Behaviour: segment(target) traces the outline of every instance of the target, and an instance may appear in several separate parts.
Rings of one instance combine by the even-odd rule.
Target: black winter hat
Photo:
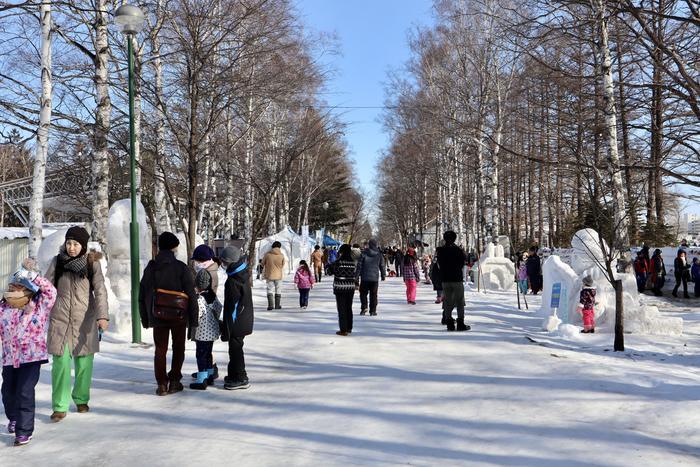
[[[76,241],[81,244],[81,249],[80,256],[86,253],[88,248],[88,244],[90,236],[86,229],[82,227],[78,226],[73,226],[68,229],[65,236],[65,241],[72,240]]]
[[[180,243],[177,237],[172,233],[167,231],[159,235],[158,241],[158,246],[159,250],[171,250],[179,246]]]

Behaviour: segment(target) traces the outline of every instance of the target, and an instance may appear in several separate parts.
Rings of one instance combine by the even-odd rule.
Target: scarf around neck
[[[80,275],[82,277],[88,276],[87,271],[88,262],[87,253],[76,257],[72,257],[68,255],[65,251],[61,251],[58,256],[58,260],[62,269],[73,272]]]

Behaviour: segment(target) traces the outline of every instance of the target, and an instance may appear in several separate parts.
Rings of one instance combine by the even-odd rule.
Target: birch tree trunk
[[[253,238],[253,215],[254,189],[252,184],[252,180],[247,180],[244,191],[243,222],[244,238],[247,245],[254,244],[256,239]],[[253,123],[253,98],[251,94],[248,99],[248,107],[247,111],[248,125],[248,134],[246,138],[244,169],[247,173],[249,177],[253,154],[254,140],[254,131],[252,127]]]
[[[111,102],[109,93],[108,70],[109,56],[107,6],[107,0],[97,0],[95,15],[95,83],[97,107],[95,113],[94,144],[92,162],[93,194],[93,205],[92,209],[93,223],[92,236],[93,240],[99,242],[104,252],[106,243],[106,229],[109,206],[109,157],[108,138],[111,122]]]
[[[156,216],[156,231],[158,235],[165,231],[172,230],[164,182],[165,172],[165,137],[166,133],[165,124],[165,117],[163,103],[164,96],[163,91],[163,70],[160,41],[158,34],[163,21],[163,0],[156,0],[156,25],[151,32],[151,41],[153,52],[154,81],[156,98],[156,136],[154,196]]]
[[[129,38],[132,42],[132,47],[135,52],[134,75],[135,73],[134,85],[134,126],[135,140],[134,151],[136,163],[135,172],[137,200],[140,202],[141,196],[142,174],[140,164],[141,160],[140,153],[141,129],[141,108],[142,98],[140,81],[143,53],[142,48],[140,48],[137,39],[133,35]]]
[[[51,45],[51,29],[52,25],[50,0],[44,0],[40,5],[41,25],[41,75],[42,91],[40,101],[40,118],[37,133],[37,143],[33,170],[32,193],[29,210],[29,256],[36,257],[42,241],[43,202],[45,187],[45,175],[48,152],[49,134],[52,106]]]

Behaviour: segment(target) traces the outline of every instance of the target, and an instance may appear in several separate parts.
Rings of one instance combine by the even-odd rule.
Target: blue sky
[[[331,106],[345,107],[381,107],[385,101],[384,84],[387,80],[387,71],[401,67],[411,57],[406,36],[413,26],[432,24],[431,0],[297,0],[296,5],[305,24],[314,31],[336,32],[341,54],[331,57],[325,62],[337,71],[328,84],[325,98]],[[346,138],[352,151],[351,156],[356,162],[355,171],[361,184],[368,193],[374,194],[373,182],[375,167],[382,151],[389,144],[378,119],[382,109],[338,109],[342,119],[347,125]]]

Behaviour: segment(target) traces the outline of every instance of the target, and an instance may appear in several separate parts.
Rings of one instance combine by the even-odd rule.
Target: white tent
[[[279,232],[273,235],[256,242],[256,256],[259,261],[272,248],[272,244],[277,240],[282,244],[281,249],[287,261],[288,272],[294,271],[300,260],[304,259],[308,262],[315,243],[313,239],[307,239],[295,233],[291,227],[287,226]]]

